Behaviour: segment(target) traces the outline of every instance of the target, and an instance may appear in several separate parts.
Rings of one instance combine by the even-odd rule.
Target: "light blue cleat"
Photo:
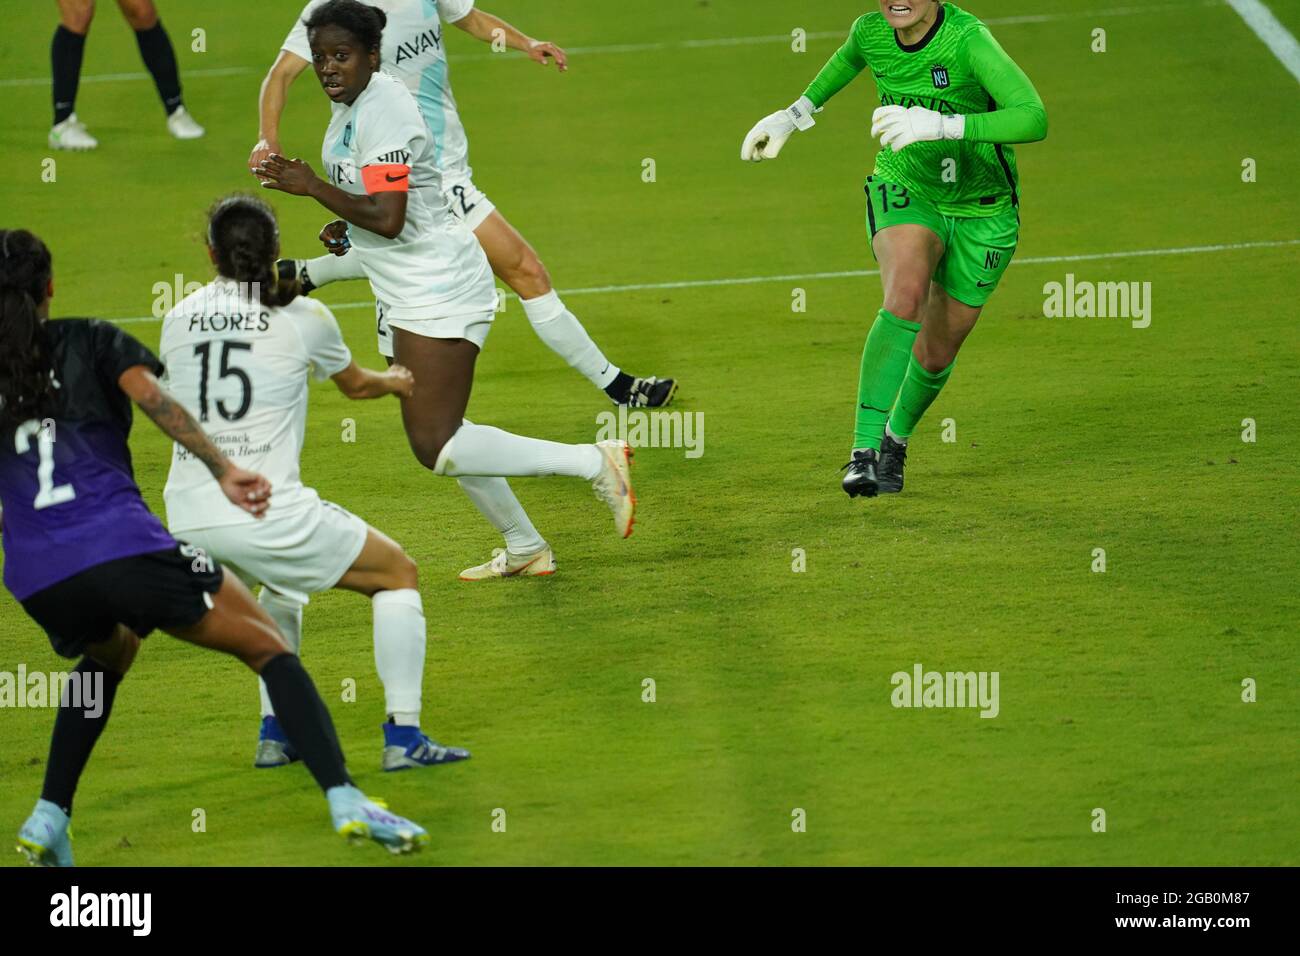
[[[370,799],[355,786],[345,785],[330,788],[326,793],[334,827],[338,833],[354,843],[366,839],[374,840],[395,854],[411,853],[430,842],[429,834],[416,823],[389,812],[381,801]]]
[[[30,865],[52,867],[74,867],[71,842],[70,819],[59,806],[41,798],[31,815],[21,828],[17,840],[17,850],[26,856]]]

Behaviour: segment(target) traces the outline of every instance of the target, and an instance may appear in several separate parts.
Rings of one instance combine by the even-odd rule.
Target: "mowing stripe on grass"
[[[216,77],[240,75],[256,72],[252,67],[222,67],[224,68],[186,69],[183,73],[183,80],[195,77]],[[99,74],[84,75],[80,77],[80,83],[97,83],[131,81],[151,79],[150,73],[142,72],[129,72],[125,73]],[[0,80],[0,87],[50,86],[51,78],[47,77],[6,79]]]
[[[559,290],[561,295],[610,294],[646,291],[734,286],[793,281],[807,281],[870,277],[879,274],[879,270],[846,270],[842,271],[711,279],[601,286]],[[1300,239],[1288,239],[1172,248],[1032,257],[1012,260],[1012,266],[1094,261],[1142,257],[1202,254],[1229,251],[1300,246]],[[328,304],[333,311],[375,307],[373,300]],[[106,320],[120,324],[156,322],[161,320],[153,317],[129,317]],[[508,298],[518,298],[513,294],[508,294]]]
[[[565,49],[570,56],[651,52],[678,49],[698,49],[735,46],[790,43],[791,34],[694,39],[678,41],[582,46]],[[1005,26],[1075,20],[1163,13],[1176,10],[1185,11],[1190,6],[1213,7],[1222,5],[1225,0],[1201,0],[1196,4],[1178,3],[1120,7],[1090,11],[985,18],[983,22],[991,26]],[[145,80],[151,77],[145,72],[85,75],[80,80],[86,83]],[[255,72],[250,67],[184,70],[184,77],[225,76]],[[48,77],[0,79],[0,87],[48,86],[52,80]],[[497,60],[504,54],[495,53],[475,53],[448,56],[451,62]],[[806,33],[807,40],[843,39],[847,31],[847,27],[838,30]],[[1252,3],[1256,0],[1227,0],[1233,3]]]
[[[1268,47],[1275,56],[1296,79],[1300,82],[1300,43],[1260,0],[1227,0],[1228,4],[1237,12],[1250,28]]]

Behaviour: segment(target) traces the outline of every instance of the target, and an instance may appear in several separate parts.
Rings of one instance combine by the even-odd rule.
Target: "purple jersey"
[[[19,601],[105,561],[175,548],[177,543],[145,505],[134,480],[128,437],[132,422],[132,405],[117,383],[128,368],[141,365],[161,376],[163,367],[148,349],[117,327],[97,320],[67,319],[47,322],[44,326],[57,384],[50,416],[0,430],[0,505],[3,509],[4,583]]]

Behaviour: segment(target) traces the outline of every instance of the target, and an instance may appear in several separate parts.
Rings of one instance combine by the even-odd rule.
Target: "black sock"
[[[172,45],[160,19],[153,28],[136,31],[137,42],[143,61],[153,78],[168,116],[182,105],[181,88],[177,63]]]
[[[612,382],[605,387],[604,391],[612,400],[620,404],[626,402],[630,395],[630,391],[634,380],[632,376],[620,371]]]
[[[86,37],[60,25],[55,31],[51,48],[53,91],[54,125],[61,123],[74,112]]]
[[[108,670],[89,657],[83,657],[75,671],[81,698],[79,707],[68,706],[73,684],[66,687],[55,722],[41,798],[56,804],[71,816],[73,799],[80,777],[99,737],[109,718],[121,676]]]
[[[290,744],[300,756],[322,790],[352,783],[345,766],[344,759],[332,720],[310,677],[303,668],[297,656],[286,652],[275,657],[264,667],[260,675],[265,683],[276,715]]]

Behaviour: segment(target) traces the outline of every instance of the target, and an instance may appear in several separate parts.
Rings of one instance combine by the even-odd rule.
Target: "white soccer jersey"
[[[166,367],[166,385],[175,398],[199,421],[208,437],[239,467],[264,475],[273,487],[269,514],[284,515],[317,502],[317,493],[300,482],[299,463],[305,433],[309,375],[322,380],[345,370],[353,360],[332,312],[320,303],[301,296],[283,308],[269,308],[249,294],[249,288],[220,277],[176,305],[164,318],[159,354]],[[254,523],[257,519],[229,502],[203,463],[176,444],[164,496],[171,532]]]
[[[368,4],[384,11],[388,18],[381,50],[382,69],[400,79],[414,97],[434,142],[434,160],[441,170],[459,172],[459,178],[470,179],[467,138],[451,89],[443,40],[443,23],[453,23],[464,18],[474,7],[473,0],[367,0]],[[327,0],[314,0],[308,3],[281,48],[311,63],[312,57],[304,22],[310,14]]]
[[[441,190],[441,175],[434,161],[432,140],[414,100],[400,80],[379,71],[351,105],[331,103],[332,117],[323,143],[322,158],[328,180],[346,192],[362,196],[394,189],[408,192],[405,226],[394,240],[351,224],[348,233],[376,296],[391,319],[427,319],[495,312],[495,287],[489,262],[473,234],[453,215]]]

